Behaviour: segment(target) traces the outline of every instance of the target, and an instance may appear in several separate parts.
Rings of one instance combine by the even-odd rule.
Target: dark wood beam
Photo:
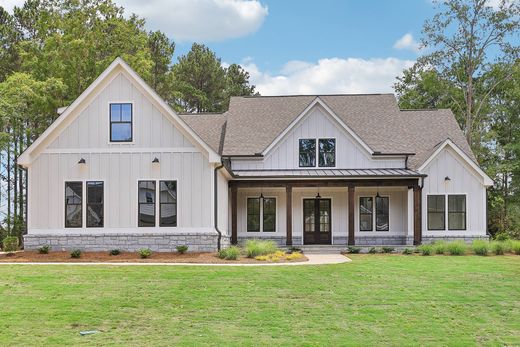
[[[286,190],[286,245],[288,246],[292,246],[292,187],[287,185]]]
[[[351,186],[360,187],[377,186],[381,187],[388,186],[399,186],[414,187],[419,185],[419,178],[387,179],[360,179],[356,180],[348,179],[334,179],[330,178],[325,180],[307,179],[302,179],[296,180],[292,179],[272,180],[235,180],[229,181],[229,186],[232,187],[251,188],[260,187],[323,187],[340,187]]]
[[[421,196],[422,188],[418,186],[413,186],[414,206],[414,245],[418,245],[421,244],[422,238],[422,231],[421,210],[422,210],[421,205]]]
[[[355,213],[354,210],[355,200],[354,196],[355,192],[355,187],[353,186],[349,186],[348,189],[348,245],[355,245],[355,234],[354,230],[355,226],[354,217]]]
[[[232,188],[231,186],[231,244],[238,244],[237,229],[237,187],[233,186]]]

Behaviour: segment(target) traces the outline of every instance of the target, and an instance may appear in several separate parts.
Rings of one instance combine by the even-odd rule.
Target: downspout
[[[218,234],[217,246],[217,250],[220,251],[221,247],[221,243],[222,233],[219,229],[218,226],[218,187],[217,174],[218,170],[219,170],[225,166],[221,163],[219,166],[215,167],[214,172],[214,216],[215,226],[214,224],[215,229]]]

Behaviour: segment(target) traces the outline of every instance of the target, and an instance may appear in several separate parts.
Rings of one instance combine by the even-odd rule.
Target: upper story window
[[[110,142],[133,142],[133,112],[131,103],[110,103]]]
[[[299,139],[299,167],[335,167],[335,150],[336,140],[329,138],[322,138],[318,139]],[[319,160],[315,160],[317,156]],[[318,147],[316,144],[318,141]]]

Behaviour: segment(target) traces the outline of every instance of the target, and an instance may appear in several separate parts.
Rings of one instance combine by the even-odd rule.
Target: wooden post
[[[238,243],[237,232],[237,188],[238,187],[235,186],[231,187],[231,244],[236,244]]]
[[[421,206],[421,195],[422,189],[417,185],[413,187],[414,201],[414,245],[420,245],[422,240],[422,235]]]
[[[288,246],[292,246],[292,186],[286,186],[286,245]]]
[[[355,187],[353,186],[348,186],[348,245],[355,245],[354,222],[354,200]]]

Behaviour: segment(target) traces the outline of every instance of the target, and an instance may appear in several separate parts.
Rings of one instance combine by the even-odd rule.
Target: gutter
[[[217,250],[220,251],[221,249],[221,244],[222,232],[219,230],[218,225],[218,187],[217,174],[218,170],[219,170],[225,166],[222,162],[220,165],[214,168],[214,219],[215,223],[214,227],[216,231],[218,234],[217,246]]]

